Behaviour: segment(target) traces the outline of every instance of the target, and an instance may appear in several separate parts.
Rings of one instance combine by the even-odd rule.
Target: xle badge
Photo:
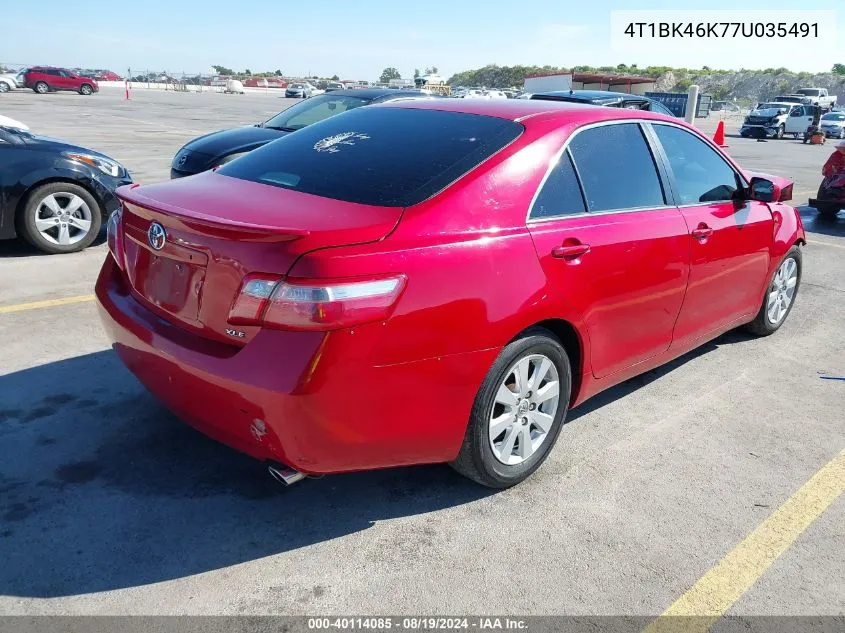
[[[237,330],[227,328],[226,331],[227,335],[234,337],[240,338],[244,338],[245,336],[245,332]]]

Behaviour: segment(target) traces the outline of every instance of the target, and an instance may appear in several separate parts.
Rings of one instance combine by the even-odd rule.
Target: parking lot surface
[[[822,506],[778,514],[778,509],[821,470],[845,450],[845,215],[826,221],[801,208],[808,235],[801,288],[791,316],[775,335],[760,340],[731,332],[664,367],[624,383],[573,410],[547,463],[526,483],[501,493],[479,488],[441,465],[310,479],[284,490],[255,462],[217,444],[179,422],[142,389],[109,349],[90,296],[106,247],[102,243],[74,256],[42,256],[16,241],[0,244],[0,614],[477,614],[659,615],[724,559],[729,580],[740,578],[751,588],[730,603],[728,613],[747,615],[832,615],[845,613],[845,498],[833,490],[843,478],[834,474]],[[128,102],[121,92],[105,90],[97,95],[12,93],[0,95],[0,112],[45,133],[104,152],[123,162],[141,184],[167,178],[171,157],[184,142],[201,133],[261,121],[291,103],[275,94],[230,95],[135,91]],[[729,151],[744,167],[794,178],[796,204],[805,204],[820,180],[820,169],[831,150],[788,140],[759,142],[728,136]],[[795,535],[769,567],[772,550],[745,539],[773,516],[777,528]],[[727,599],[726,581],[709,588],[716,598]],[[698,122],[710,134],[716,119]],[[736,133],[740,119],[733,118],[727,132]]]

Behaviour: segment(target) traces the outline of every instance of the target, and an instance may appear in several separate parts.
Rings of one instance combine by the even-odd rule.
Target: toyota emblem
[[[148,229],[148,244],[155,250],[160,250],[164,247],[166,240],[166,233],[164,227],[157,222],[153,222]]]
[[[183,154],[178,160],[178,166],[184,166],[187,160],[187,154]]]

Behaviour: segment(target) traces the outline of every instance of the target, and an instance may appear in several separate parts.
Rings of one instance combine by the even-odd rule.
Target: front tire
[[[800,284],[802,269],[802,254],[798,246],[794,245],[785,255],[768,286],[759,311],[754,320],[745,327],[749,332],[758,336],[767,336],[773,334],[782,326],[794,305]]]
[[[531,328],[504,348],[488,372],[476,396],[462,446],[457,459],[450,465],[458,472],[484,486],[501,489],[513,486],[523,481],[541,466],[556,442],[568,410],[571,388],[571,370],[568,357],[562,345],[549,331],[542,328]]]
[[[779,140],[783,138],[785,129],[784,125],[780,125],[777,129],[775,138]]]
[[[26,204],[21,214],[17,219],[19,233],[36,248],[48,254],[55,254],[77,252],[87,247],[96,239],[102,224],[102,212],[99,204],[89,192],[82,187],[68,182],[55,182],[43,185],[33,190],[28,196]]]
[[[86,96],[91,95],[93,92],[93,88],[91,85],[87,84],[82,84],[79,89],[79,93]]]
[[[10,91],[10,86],[4,82],[0,82],[0,93],[6,93]]]
[[[46,94],[49,92],[49,88],[48,84],[42,81],[38,81],[35,85],[33,89],[38,94]]]
[[[839,206],[830,204],[816,203],[816,209],[820,216],[827,218],[832,219],[837,217],[839,210]]]

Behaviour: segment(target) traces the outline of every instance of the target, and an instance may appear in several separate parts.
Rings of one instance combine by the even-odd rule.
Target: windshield
[[[819,96],[820,94],[820,90],[816,89],[803,89],[798,91],[798,93],[809,96]]]
[[[822,120],[829,121],[845,121],[845,113],[836,112],[834,113],[829,113],[822,116]]]
[[[366,104],[370,101],[359,97],[330,93],[311,98],[294,105],[273,117],[264,123],[263,127],[288,131],[294,131],[341,113]]]
[[[778,102],[793,103],[803,103],[803,98],[799,97],[778,97],[777,100]]]
[[[439,192],[518,137],[524,129],[520,124],[506,119],[455,112],[398,108],[366,107],[334,117],[272,142],[220,168],[218,174],[319,196],[369,205],[407,207],[423,201]]]

